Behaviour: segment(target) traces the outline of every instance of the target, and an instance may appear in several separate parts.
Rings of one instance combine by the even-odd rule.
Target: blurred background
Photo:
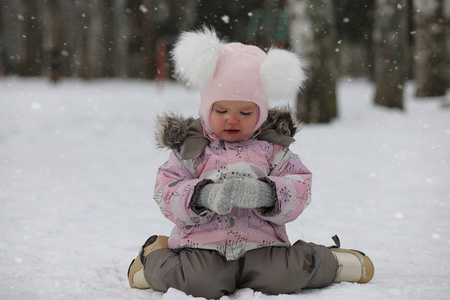
[[[376,86],[374,104],[404,110],[403,99],[405,81],[415,81],[415,96],[426,98],[445,95],[450,85],[450,0],[272,0],[230,0],[226,1],[192,0],[0,0],[0,76],[44,76],[54,83],[65,77],[76,77],[85,79],[110,77],[141,78],[158,81],[173,80],[170,51],[180,32],[199,28],[203,25],[214,27],[221,38],[256,45],[265,49],[274,46],[293,50],[308,63],[308,80],[297,100],[297,115],[304,123],[324,123],[332,121],[339,113],[336,101],[336,81],[344,76],[369,78]]]

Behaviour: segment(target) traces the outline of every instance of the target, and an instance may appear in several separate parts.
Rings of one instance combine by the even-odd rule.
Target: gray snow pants
[[[329,286],[335,277],[337,269],[337,264],[332,253],[327,247],[301,241],[297,241],[292,247],[266,247],[250,251],[238,260],[228,261],[215,251],[189,248],[184,249],[180,252],[174,252],[168,249],[161,249],[151,252],[146,258],[144,264],[144,276],[151,289],[156,291],[165,292],[171,287],[182,291],[190,295],[212,299],[231,294],[241,288],[248,288],[268,294],[290,294],[305,288],[317,288]]]

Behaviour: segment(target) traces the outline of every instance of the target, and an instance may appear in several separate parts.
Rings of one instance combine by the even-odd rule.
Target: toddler
[[[158,146],[172,150],[169,159],[158,171],[154,198],[165,217],[175,224],[170,237],[153,235],[145,242],[138,257],[130,265],[128,275],[130,287],[165,292],[171,287],[197,297],[216,298],[233,293],[236,289],[249,288],[269,294],[294,293],[305,288],[318,288],[342,281],[365,283],[371,281],[375,269],[369,258],[360,251],[339,249],[339,240],[335,237],[336,247],[330,247],[299,241],[291,245],[284,226],[298,217],[311,201],[311,173],[289,148],[298,129],[298,125],[288,109],[268,109],[268,101],[293,97],[304,80],[303,65],[296,55],[286,50],[270,49],[267,53],[257,47],[220,41],[212,29],[204,28],[200,31],[183,33],[175,46],[172,55],[177,76],[187,84],[201,90],[200,119],[185,118],[171,114],[159,117],[156,135]]]

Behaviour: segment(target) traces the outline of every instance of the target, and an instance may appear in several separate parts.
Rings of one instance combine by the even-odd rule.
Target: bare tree
[[[295,52],[299,54],[308,63],[308,79],[302,92],[298,94],[297,105],[297,114],[300,120],[307,123],[324,123],[329,122],[337,116],[336,83],[337,75],[336,58],[337,36],[333,11],[332,2],[325,0],[290,0],[288,3],[290,10],[290,22],[291,44]]]
[[[415,36],[415,53],[414,57],[415,61],[414,73],[417,85],[416,96],[421,97],[438,96],[445,95],[448,84],[446,78],[450,77],[446,71],[446,57],[450,49],[446,49],[445,21],[443,12],[444,0],[413,0],[415,15],[414,15],[416,35]]]
[[[374,32],[373,34],[375,51],[375,81],[376,87],[375,104],[392,108],[398,108],[403,109],[403,98],[404,84],[406,76],[406,69],[405,65],[406,59],[406,54],[408,50],[407,44],[408,24],[407,20],[408,8],[408,4],[407,0],[400,0],[396,1],[390,0],[376,0]]]

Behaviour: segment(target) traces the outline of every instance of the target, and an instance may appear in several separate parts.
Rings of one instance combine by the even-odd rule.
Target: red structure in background
[[[162,89],[166,74],[166,43],[165,39],[158,39],[157,43],[156,60],[156,77],[157,87],[161,89]]]

